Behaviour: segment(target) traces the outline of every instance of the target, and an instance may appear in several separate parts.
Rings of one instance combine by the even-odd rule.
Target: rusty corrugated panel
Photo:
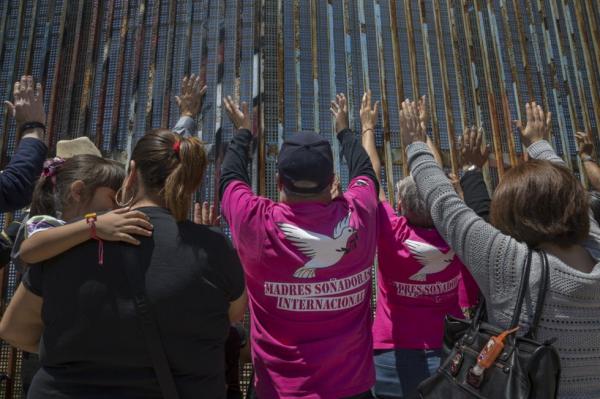
[[[408,56],[410,61],[410,66],[412,82],[413,93],[416,98],[420,92],[418,80],[418,74],[416,56],[416,51],[414,35],[414,30],[412,18],[412,6],[411,4],[413,0],[404,0],[404,4],[405,14],[406,17],[405,22],[407,27],[408,41],[409,52]]]

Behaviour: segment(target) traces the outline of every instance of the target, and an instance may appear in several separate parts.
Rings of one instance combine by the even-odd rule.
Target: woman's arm
[[[52,228],[37,232],[24,240],[20,247],[19,256],[22,261],[28,264],[35,264],[52,258],[92,238],[90,225],[84,220]],[[97,217],[96,226],[96,234],[100,239],[108,241],[121,241],[135,245],[139,245],[139,241],[132,237],[132,234],[147,236],[151,236],[152,225],[148,221],[147,216],[140,211],[128,211],[128,209],[119,209]]]
[[[411,172],[420,194],[427,204],[436,228],[441,235],[452,248],[470,271],[486,298],[491,298],[490,302],[496,305],[513,299],[522,264],[527,254],[527,247],[501,232],[483,220],[459,198],[450,182],[435,160],[425,142],[425,133],[420,134],[417,130],[417,121],[408,122],[417,113],[410,110],[410,104],[405,103],[400,116],[402,133],[404,137],[403,142],[409,145],[407,149],[407,157]]]
[[[11,345],[15,347],[31,353],[37,353],[41,336],[43,329],[43,324],[41,314],[43,299],[26,289],[22,282],[18,287],[7,308],[0,322],[0,337]]]
[[[377,100],[372,108],[371,103],[371,92],[370,90],[363,94],[360,112],[362,131],[361,135],[362,145],[366,152],[371,162],[376,177],[379,182],[379,201],[386,201],[386,195],[381,184],[381,163],[379,155],[376,148],[375,139],[375,134],[374,129],[377,122],[379,102]],[[393,186],[387,189],[393,191]]]

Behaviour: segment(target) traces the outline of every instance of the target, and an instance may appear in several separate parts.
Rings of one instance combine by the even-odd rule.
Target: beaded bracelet
[[[103,249],[103,240],[97,236],[97,231],[96,227],[97,215],[96,213],[89,213],[85,215],[86,223],[90,226],[90,232],[91,238],[98,241],[98,260],[99,258],[98,264],[103,265],[104,256]]]

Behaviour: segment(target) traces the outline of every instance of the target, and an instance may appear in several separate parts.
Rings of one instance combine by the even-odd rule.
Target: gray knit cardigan
[[[523,266],[528,250],[526,245],[502,233],[474,213],[456,194],[451,184],[437,164],[425,143],[417,142],[408,146],[407,151],[410,169],[421,196],[426,201],[437,229],[471,272],[478,283],[487,302],[487,308],[490,322],[504,328],[509,326],[511,319]],[[562,372],[559,393],[561,399],[600,399],[600,263],[588,274],[576,270],[549,254],[550,284],[543,309],[537,338],[541,341],[556,338],[555,346],[560,353]],[[525,302],[522,324],[526,327],[530,321],[537,298],[541,271],[541,255],[535,253],[532,262],[529,296]],[[600,260],[600,227],[591,217],[589,237],[582,244],[596,260]],[[529,147],[528,152],[532,158],[563,162],[546,141],[540,141]]]

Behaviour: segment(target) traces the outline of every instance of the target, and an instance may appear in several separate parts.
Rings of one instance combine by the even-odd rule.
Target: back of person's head
[[[600,192],[596,191],[590,191],[589,194],[590,209],[592,210],[593,215],[596,222],[600,223]]]
[[[331,147],[328,141],[318,134],[313,132],[299,132],[291,135],[282,145],[278,159],[278,184],[280,191],[280,197],[298,202],[303,201],[311,201],[317,199],[326,199],[331,200],[331,186],[334,180],[333,157]]]
[[[400,213],[407,218],[412,225],[423,227],[429,227],[433,225],[433,222],[429,211],[426,205],[418,191],[416,184],[412,176],[407,176],[396,183],[396,192],[397,198],[400,208]]]
[[[92,199],[99,188],[105,187],[117,192],[125,177],[125,171],[123,165],[115,161],[92,155],[77,155],[67,159],[56,158],[46,162],[43,173],[35,187],[31,206],[30,215],[48,215],[60,218],[65,209],[71,210],[85,207]]]
[[[512,168],[505,174],[495,191],[492,199],[490,219],[492,224],[505,234],[509,235],[519,241],[527,243],[531,248],[543,243],[550,243],[565,247],[579,243],[587,237],[589,230],[589,203],[588,196],[581,184],[567,167],[543,160],[531,160]]]
[[[192,194],[196,191],[202,180],[207,164],[207,158],[202,143],[196,137],[186,138],[165,129],[158,129],[149,132],[140,139],[133,151],[131,159],[134,163],[145,192],[148,195],[158,196],[179,222],[186,219],[191,207]]]

